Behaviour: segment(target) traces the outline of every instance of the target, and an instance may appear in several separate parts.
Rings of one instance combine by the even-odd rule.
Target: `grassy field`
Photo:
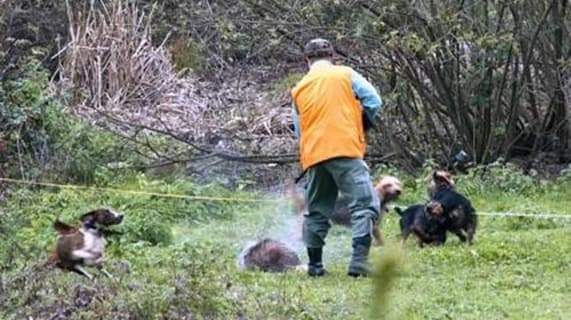
[[[2,273],[0,280],[0,319],[354,319],[568,319],[571,310],[571,220],[481,216],[475,246],[463,246],[452,234],[444,247],[419,249],[411,239],[402,251],[398,247],[398,222],[396,214],[390,213],[384,218],[382,229],[389,244],[375,250],[373,258],[380,267],[392,266],[394,272],[373,278],[355,280],[345,275],[350,253],[350,231],[341,227],[334,227],[329,235],[324,258],[329,275],[320,279],[309,279],[304,273],[271,274],[238,271],[235,257],[248,242],[268,236],[285,241],[297,251],[305,262],[304,250],[295,233],[295,219],[287,203],[257,205],[211,204],[144,196],[104,195],[89,191],[21,190],[2,208],[3,218],[0,254]],[[120,228],[125,235],[110,238],[108,268],[115,279],[99,277],[92,283],[73,274],[43,268],[41,264],[56,237],[49,225],[56,215],[68,221],[91,206],[109,205],[124,211],[128,217]],[[529,180],[515,181],[512,176],[490,182],[471,177],[459,179],[460,188],[469,195],[480,212],[511,212],[568,214],[571,219],[571,184],[569,180],[542,184]],[[143,178],[143,183],[126,184],[122,187],[190,194],[210,194],[280,198],[280,195],[237,194],[214,187],[196,187],[188,183],[149,182]],[[399,205],[422,201],[424,189],[419,181],[409,179],[404,182],[408,192]],[[387,299],[383,299],[374,287],[391,280]]]

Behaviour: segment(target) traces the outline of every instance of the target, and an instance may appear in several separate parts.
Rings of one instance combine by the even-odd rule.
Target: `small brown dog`
[[[50,262],[63,269],[75,272],[86,277],[91,280],[93,277],[81,267],[84,266],[94,266],[107,276],[112,277],[109,273],[103,269],[105,242],[104,236],[105,232],[104,227],[121,223],[123,219],[123,215],[108,209],[99,209],[89,212],[81,216],[80,220],[83,225],[79,228],[68,225],[58,220],[54,221],[54,228],[59,235],[54,253],[50,258]]]
[[[381,215],[388,211],[387,204],[397,199],[402,193],[403,189],[402,182],[397,178],[393,176],[383,176],[375,188],[381,201],[381,209],[380,215]],[[373,230],[373,235],[374,241],[372,245],[379,246],[385,243],[379,228],[381,217],[376,220]]]
[[[399,222],[401,230],[401,246],[403,246],[410,234],[416,235],[418,245],[422,248],[426,245],[443,245],[446,241],[446,234],[445,221],[442,211],[433,207],[435,206],[431,203],[427,205],[419,204],[408,207],[407,209],[403,211],[399,208],[395,208],[395,211],[399,214],[400,218]]]
[[[244,270],[257,270],[265,272],[284,272],[290,270],[300,270],[304,268],[297,254],[283,243],[269,238],[265,238],[260,241],[246,247],[239,256],[239,267]]]

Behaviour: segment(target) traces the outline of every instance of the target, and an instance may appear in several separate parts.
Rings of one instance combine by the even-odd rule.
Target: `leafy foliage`
[[[412,169],[418,167],[427,159],[437,159],[439,163],[446,164],[453,154],[464,148],[477,163],[490,163],[498,159],[525,156],[537,157],[541,152],[548,152],[559,161],[569,161],[569,117],[565,95],[568,79],[569,32],[569,10],[567,2],[549,1],[439,1],[396,1],[342,2],[307,1],[302,4],[245,0],[231,3],[223,1],[212,4],[166,1],[164,13],[176,18],[171,23],[161,19],[161,24],[171,24],[178,35],[184,34],[198,41],[213,60],[210,64],[219,67],[269,65],[299,61],[286,70],[296,73],[302,70],[301,49],[306,40],[319,36],[334,40],[339,54],[339,60],[354,67],[368,76],[380,87],[386,102],[381,133],[371,134],[373,152],[397,152],[402,162]]]
[[[31,59],[22,65],[20,74],[13,79],[0,82],[0,140],[5,149],[0,155],[6,175],[27,179],[50,176],[63,176],[62,181],[68,179],[81,182],[94,182],[101,171],[106,169],[102,166],[113,162],[117,163],[126,158],[121,151],[122,147],[114,136],[108,133],[100,132],[81,120],[67,114],[60,102],[50,91],[48,73],[37,60]]]
[[[306,68],[300,56],[304,42],[313,37],[326,37],[335,43],[339,62],[350,65],[368,77],[381,91],[385,104],[379,132],[370,132],[370,154],[397,154],[390,160],[413,172],[429,159],[435,159],[439,165],[448,165],[452,155],[463,149],[478,163],[492,163],[499,159],[526,158],[526,167],[541,167],[543,162],[564,163],[569,160],[569,42],[568,2],[550,1],[419,1],[309,1],[294,4],[252,0],[207,2],[201,1],[95,1],[92,6],[70,1],[70,15],[65,15],[65,1],[26,1],[21,5],[31,11],[22,11],[16,1],[7,1],[5,7],[19,18],[12,21],[6,13],[0,24],[4,30],[18,31],[2,38],[2,57],[12,57],[21,46],[27,54],[35,51],[45,66],[49,54],[54,53],[53,39],[61,39],[62,28],[72,19],[72,44],[82,43],[64,64],[75,84],[73,109],[100,104],[111,105],[110,116],[121,123],[112,130],[134,142],[131,151],[145,154],[153,164],[184,163],[198,168],[219,166],[227,161],[249,161],[253,163],[295,163],[296,144],[290,129],[288,88]],[[140,74],[134,72],[152,65],[148,57],[159,57],[160,65]],[[178,147],[166,148],[153,141],[158,134]],[[175,79],[170,65],[179,70],[193,70],[183,79]],[[96,45],[107,48],[123,48],[115,56],[108,50],[85,50]],[[2,61],[11,70],[19,59]],[[143,43],[146,55],[132,54]],[[123,38],[102,35],[122,31]],[[125,79],[143,79],[149,77],[153,81],[131,82]],[[129,11],[142,19],[125,18]],[[39,22],[28,21],[40,11]],[[173,61],[169,61],[163,47],[167,47]],[[134,63],[143,67],[121,69]],[[119,12],[114,19],[109,17],[111,12]],[[148,26],[142,17],[152,18]],[[32,36],[42,40],[36,46]],[[85,67],[75,68],[73,60]],[[210,159],[209,154],[225,161]],[[46,20],[62,22],[56,25]]]

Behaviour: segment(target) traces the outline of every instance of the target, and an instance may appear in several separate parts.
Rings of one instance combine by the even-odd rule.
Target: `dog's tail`
[[[74,227],[69,225],[62,222],[58,219],[56,219],[56,220],[53,225],[53,226],[57,233],[64,235],[73,233],[77,231],[77,228]]]
[[[290,200],[293,206],[293,212],[295,216],[295,224],[292,228],[292,236],[295,241],[298,241],[302,239],[303,231],[304,214],[306,210],[306,204],[304,196],[296,189],[296,184],[292,182],[287,185],[286,194]]]
[[[58,266],[59,266],[60,262],[59,256],[58,256],[57,252],[53,251],[55,252],[50,253],[46,260],[43,264],[41,264],[42,267],[47,268]]]
[[[297,191],[295,183],[290,183],[287,187],[287,196],[291,199],[294,209],[295,214],[300,215],[300,217],[303,213],[306,207],[305,200],[302,194],[301,194]]]
[[[396,213],[400,216],[404,215],[403,214],[403,212],[401,208],[396,206],[395,205],[394,209]]]

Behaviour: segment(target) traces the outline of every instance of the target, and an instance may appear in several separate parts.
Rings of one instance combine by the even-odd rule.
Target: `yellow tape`
[[[479,216],[486,216],[509,217],[523,217],[534,218],[557,219],[571,219],[571,214],[566,215],[564,214],[554,214],[550,213],[546,214],[523,213],[511,212],[477,212],[475,213]]]
[[[274,203],[286,201],[285,199],[262,199],[240,198],[221,197],[199,196],[193,196],[181,194],[162,193],[120,189],[88,186],[52,183],[46,182],[40,182],[7,178],[0,178],[1,182],[31,185],[61,188],[66,189],[92,190],[96,191],[113,192],[125,194],[162,197],[167,198],[173,198],[194,200],[211,201],[239,202],[260,203]]]
[[[75,189],[92,190],[108,192],[112,192],[135,195],[150,196],[154,196],[168,198],[173,198],[193,200],[210,201],[241,202],[256,203],[277,203],[287,201],[287,199],[263,199],[241,198],[220,197],[198,196],[193,196],[181,194],[162,193],[120,189],[64,184],[23,180],[7,178],[0,178],[0,182],[14,183],[19,184],[33,185],[66,189]],[[514,217],[544,218],[551,219],[571,219],[571,215],[557,214],[552,213],[546,214],[520,213],[508,212],[477,212],[476,214],[480,216]]]
[[[474,213],[478,216],[495,217],[523,217],[539,219],[556,219],[571,220],[571,214],[567,214],[549,213],[545,214],[539,213],[529,213],[507,212],[493,212],[477,211]],[[393,210],[395,206],[390,206],[390,210]]]

